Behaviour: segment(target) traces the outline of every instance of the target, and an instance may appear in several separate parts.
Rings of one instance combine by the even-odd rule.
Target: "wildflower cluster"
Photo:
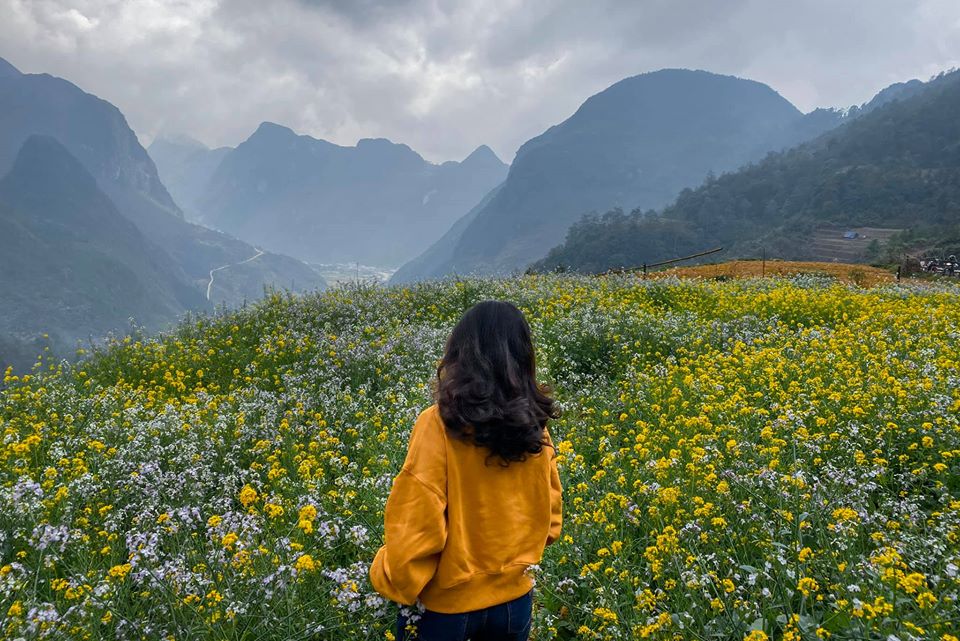
[[[921,288],[891,285],[865,290],[818,278],[724,282],[533,276],[519,279],[446,282],[403,288],[350,287],[298,298],[275,294],[253,307],[189,322],[167,337],[121,340],[73,365],[42,362],[28,375],[5,374],[0,392],[0,638],[388,639],[393,612],[366,580],[368,564],[381,541],[383,507],[417,413],[430,404],[430,382],[448,332],[466,308],[480,300],[497,297],[518,303],[534,327],[541,378],[553,386],[564,415],[551,424],[565,490],[565,531],[536,569],[535,639],[815,639],[838,638],[957,639],[960,589],[960,290],[945,285]]]

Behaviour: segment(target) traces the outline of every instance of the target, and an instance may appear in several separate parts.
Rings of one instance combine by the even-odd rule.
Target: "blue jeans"
[[[423,612],[420,619],[415,622],[416,634],[412,636],[404,630],[408,621],[402,614],[398,614],[397,627],[397,641],[406,641],[414,639],[421,641],[500,641],[527,641],[530,632],[532,620],[532,591],[514,600],[479,610],[456,614],[444,614],[427,610]]]

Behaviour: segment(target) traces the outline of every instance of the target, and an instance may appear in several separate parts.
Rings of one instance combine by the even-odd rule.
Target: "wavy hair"
[[[548,387],[536,382],[535,354],[529,325],[520,310],[511,303],[491,300],[478,303],[468,310],[454,328],[447,341],[444,355],[437,369],[435,397],[444,426],[453,436],[488,449],[491,455],[500,458],[502,465],[524,461],[528,455],[540,453],[547,444],[544,429],[549,419],[558,417],[558,413]]]

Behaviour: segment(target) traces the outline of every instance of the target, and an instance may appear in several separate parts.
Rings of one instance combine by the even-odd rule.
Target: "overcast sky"
[[[960,66],[960,0],[458,0],[0,0],[0,55],[25,72],[45,72],[64,77],[120,107],[145,145],[160,133],[190,135],[212,146],[239,144],[265,119],[341,144],[352,145],[361,137],[384,137],[406,143],[432,161],[460,159],[480,144],[488,144],[508,163],[521,143],[572,114],[584,99],[624,77],[665,67],[699,68],[764,81],[805,112],[819,106],[859,105],[889,83],[916,77],[924,79],[944,69]]]

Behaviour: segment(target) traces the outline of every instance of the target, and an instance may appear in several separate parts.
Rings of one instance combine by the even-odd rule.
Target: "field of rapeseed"
[[[960,619],[960,288],[887,285],[870,291],[810,278],[714,282],[549,276],[422,285],[410,289],[353,287],[301,299],[277,295],[246,310],[188,322],[166,338],[122,341],[71,366],[45,363],[26,376],[6,375],[0,399],[0,637],[14,639],[389,639],[392,612],[366,580],[367,565],[380,542],[382,509],[415,416],[430,403],[430,381],[448,331],[466,307],[486,297],[513,300],[529,316],[537,342],[541,377],[554,386],[564,417],[552,424],[565,490],[565,531],[535,572],[535,639],[958,639]]]

